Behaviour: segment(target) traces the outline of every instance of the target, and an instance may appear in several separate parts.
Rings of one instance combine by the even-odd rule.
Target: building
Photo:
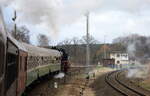
[[[112,51],[114,52],[110,52],[110,59],[114,59],[115,61],[115,67],[120,68],[122,68],[128,66],[129,62],[129,58],[128,53],[119,51]]]
[[[115,64],[115,60],[113,59],[102,59],[101,62],[102,63],[104,67],[110,67],[114,68]]]

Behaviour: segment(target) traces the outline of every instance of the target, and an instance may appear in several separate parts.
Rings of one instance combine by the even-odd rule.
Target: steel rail
[[[107,84],[120,93],[125,96],[150,96],[150,93],[149,95],[147,94],[143,94],[145,93],[141,92],[134,88],[129,87],[127,84],[125,84],[119,80],[119,76],[120,72],[123,72],[121,71],[114,71],[109,73],[105,76],[105,80]]]

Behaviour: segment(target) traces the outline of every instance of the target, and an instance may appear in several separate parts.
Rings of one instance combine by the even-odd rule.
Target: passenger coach
[[[10,34],[6,32],[5,26],[3,20],[2,13],[0,10],[0,96],[21,96],[27,86],[28,86],[36,80],[48,74],[57,73],[60,71],[65,71],[66,74],[69,67],[68,66],[68,55],[63,51],[58,50],[54,49],[50,49],[42,48],[19,42],[13,38]]]

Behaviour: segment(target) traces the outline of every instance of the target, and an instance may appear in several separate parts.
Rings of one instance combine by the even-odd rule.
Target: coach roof
[[[24,45],[28,52],[29,56],[59,56],[62,54],[60,52],[56,50],[43,48],[31,45],[25,43],[21,43]]]
[[[17,46],[19,50],[26,51],[27,51],[25,47],[23,46],[21,42],[17,41],[16,39],[12,37],[10,33],[7,33],[9,39]]]

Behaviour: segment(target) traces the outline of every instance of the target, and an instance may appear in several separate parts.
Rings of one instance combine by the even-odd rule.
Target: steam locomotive
[[[33,46],[28,44],[18,42],[6,32],[3,20],[2,12],[0,12],[0,96],[21,96],[21,95],[24,91],[26,87],[33,83],[34,81],[43,76],[49,74],[56,72],[63,71],[64,71],[66,74],[69,67],[68,59],[68,55],[66,54],[65,50],[59,49],[59,50],[55,48],[51,49],[42,48]]]

